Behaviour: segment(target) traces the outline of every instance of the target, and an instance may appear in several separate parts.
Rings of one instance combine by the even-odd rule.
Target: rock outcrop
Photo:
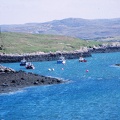
[[[11,72],[9,73],[14,72],[16,71],[11,68],[8,68],[1,65],[0,66],[0,73],[6,73]]]
[[[6,68],[8,69],[9,69],[9,73],[8,70],[6,73],[6,69],[5,67],[2,66],[1,68],[4,69],[4,73],[3,71],[1,72],[0,73],[0,93],[5,93],[15,91],[21,88],[32,86],[45,85],[58,84],[68,82],[60,79],[49,77],[44,76],[36,74],[31,73],[27,73],[23,71],[18,71],[16,72],[10,69],[11,68]]]

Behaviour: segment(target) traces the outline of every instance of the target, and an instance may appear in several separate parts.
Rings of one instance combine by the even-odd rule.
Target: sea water
[[[36,73],[42,75],[54,77],[70,81],[64,84],[50,85],[31,87],[23,89],[13,93],[1,94],[0,97],[0,120],[120,120],[120,67],[117,67],[113,64],[120,63],[120,52],[117,53],[107,53],[93,54],[92,57],[88,57],[86,62],[83,63],[78,61],[78,59],[67,60],[65,65],[59,63],[58,65],[56,61],[34,62],[33,63],[36,69],[32,70],[27,70],[23,67],[18,64],[20,63],[7,63],[1,64],[12,68],[16,70],[23,70],[27,72],[31,72]],[[54,69],[53,71],[49,71],[48,69]]]

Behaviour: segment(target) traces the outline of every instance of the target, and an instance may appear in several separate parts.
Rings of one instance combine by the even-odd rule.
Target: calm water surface
[[[2,65],[10,67],[16,70],[23,70],[28,72],[32,72],[43,75],[61,78],[65,80],[70,80],[70,82],[66,84],[53,85],[47,86],[43,86],[26,88],[14,93],[2,94],[0,96],[0,120],[120,120],[120,67],[115,67],[114,64],[116,63],[120,63],[120,52],[116,53],[93,54],[92,57],[86,58],[89,62],[83,63],[78,62],[79,59],[67,60],[66,65],[56,64],[56,61],[46,62],[33,62],[36,69],[34,70],[27,70],[23,67],[19,66],[19,63],[7,63]],[[49,68],[54,68],[54,71],[48,71]],[[85,71],[88,70],[88,72]]]

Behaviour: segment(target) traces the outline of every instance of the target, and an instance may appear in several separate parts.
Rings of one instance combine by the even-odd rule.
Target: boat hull
[[[25,68],[27,69],[36,69],[32,66],[28,66],[28,67]]]
[[[87,60],[79,60],[79,62],[87,62]]]
[[[57,64],[65,64],[66,63],[65,59],[63,62],[63,60],[59,60],[58,59]]]
[[[25,66],[26,65],[26,61],[25,63],[20,63],[20,66]]]

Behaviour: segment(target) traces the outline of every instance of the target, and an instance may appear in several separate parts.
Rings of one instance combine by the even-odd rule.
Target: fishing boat
[[[20,66],[25,66],[27,62],[25,58],[23,58],[20,63]]]
[[[80,57],[79,60],[79,62],[87,62],[87,60],[82,57]]]
[[[34,65],[30,62],[26,63],[26,67],[25,65],[26,69],[35,69]]]
[[[60,64],[62,63],[63,64],[67,63],[66,62],[65,58],[62,56],[58,59],[60,60],[57,60],[57,63]]]

